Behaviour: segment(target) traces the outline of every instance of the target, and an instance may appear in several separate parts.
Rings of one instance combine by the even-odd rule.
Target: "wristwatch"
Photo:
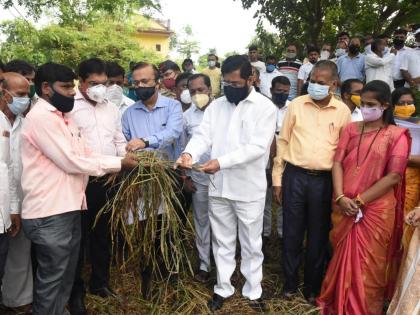
[[[145,148],[148,148],[149,146],[149,141],[144,139],[145,138],[140,138],[140,140],[142,140],[145,144]]]

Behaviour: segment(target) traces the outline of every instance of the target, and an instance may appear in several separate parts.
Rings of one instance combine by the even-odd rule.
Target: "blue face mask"
[[[308,93],[313,100],[322,100],[329,96],[329,88],[331,88],[327,85],[322,85],[315,83],[313,83],[309,82],[308,89]]]
[[[269,73],[273,72],[276,68],[275,65],[269,64],[267,65],[266,66],[266,71]]]
[[[12,97],[12,103],[7,103],[8,107],[10,110],[14,115],[18,115],[23,113],[28,109],[30,102],[30,98],[28,97],[16,97],[10,94],[10,91],[9,93]]]

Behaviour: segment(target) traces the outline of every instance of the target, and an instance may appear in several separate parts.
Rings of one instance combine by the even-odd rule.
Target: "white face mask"
[[[106,99],[111,102],[118,106],[121,105],[121,104],[123,100],[123,90],[119,85],[115,84],[114,84],[106,88]]]
[[[208,61],[208,66],[211,67],[215,67],[216,65],[216,61],[212,60]]]
[[[342,48],[337,48],[335,52],[336,57],[340,57],[346,54],[346,50]]]
[[[181,102],[185,104],[191,104],[192,100],[191,101],[191,96],[188,89],[186,89],[181,93],[180,98]]]
[[[91,100],[96,102],[99,103],[103,102],[105,99],[106,94],[107,90],[106,86],[102,84],[97,84],[99,85],[96,85],[87,89],[86,93]]]
[[[330,52],[325,50],[323,50],[322,52],[321,50],[320,59],[321,60],[328,60],[330,56]]]

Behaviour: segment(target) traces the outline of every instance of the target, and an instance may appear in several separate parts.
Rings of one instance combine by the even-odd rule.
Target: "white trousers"
[[[22,229],[14,238],[10,237],[9,240],[9,249],[5,269],[5,274],[3,278],[2,297],[3,304],[8,307],[18,307],[32,303],[33,299],[33,281],[31,257],[31,241],[27,239]]]
[[[199,256],[200,261],[200,265],[199,269],[205,271],[210,271],[210,260],[211,238],[210,226],[209,213],[209,208],[208,185],[203,185],[199,183],[193,182],[197,190],[196,192],[192,194],[193,215],[195,230],[195,240],[197,249]]]
[[[272,228],[272,201],[273,191],[272,187],[268,187],[267,189],[265,203],[264,213],[263,234],[264,237],[269,237],[271,236]],[[278,209],[277,214],[277,231],[279,236],[283,238],[283,216],[282,209],[281,205]]]
[[[234,288],[231,284],[230,279],[236,267],[235,255],[236,247],[236,237],[238,234],[241,248],[241,272],[244,276],[246,281],[242,290],[242,295],[250,300],[254,300],[260,298],[262,293],[261,283],[263,274],[262,271],[262,265],[264,257],[262,251],[262,239],[263,219],[265,198],[256,201],[248,202],[235,201],[224,198],[214,197],[210,197],[210,220],[212,232],[212,238],[213,252],[217,270],[217,283],[214,288],[214,293],[226,298],[234,294]]]

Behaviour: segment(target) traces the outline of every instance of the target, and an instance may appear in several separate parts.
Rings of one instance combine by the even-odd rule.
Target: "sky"
[[[212,48],[216,48],[218,55],[222,56],[227,52],[235,51],[240,52],[245,52],[247,46],[255,34],[257,19],[253,17],[257,9],[257,5],[248,10],[243,9],[242,5],[240,0],[161,0],[162,12],[152,14],[157,18],[170,20],[171,29],[179,34],[186,25],[191,25],[195,40],[199,41],[200,47],[200,55],[205,54]],[[13,8],[6,10],[0,8],[0,20],[12,19],[19,16],[19,12],[25,16],[25,9],[16,7],[19,11]],[[39,23],[44,24],[48,21],[41,19]],[[177,52],[172,52],[170,56],[177,56]],[[193,59],[198,59],[195,55]]]

